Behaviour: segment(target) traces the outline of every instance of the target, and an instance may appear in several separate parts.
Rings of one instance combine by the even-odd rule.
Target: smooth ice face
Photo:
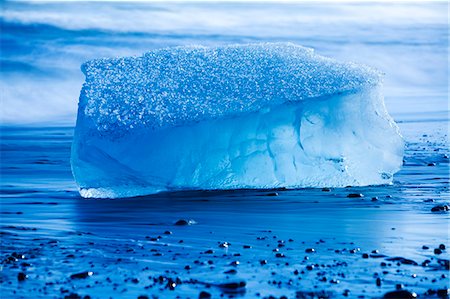
[[[381,90],[381,74],[367,67],[337,61],[314,54],[313,50],[288,43],[237,45],[213,48],[197,47],[179,47],[151,51],[140,57],[93,60],[81,66],[87,78],[81,92],[77,124],[72,151],[72,169],[83,197],[126,197],[180,189],[201,189],[337,187],[392,183],[393,174],[401,167],[403,152],[403,143],[396,126],[386,111]]]

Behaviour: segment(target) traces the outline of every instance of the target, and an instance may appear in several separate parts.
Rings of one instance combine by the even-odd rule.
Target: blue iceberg
[[[86,79],[81,92],[71,160],[73,173],[83,197],[109,198],[139,196],[164,191],[195,189],[207,190],[248,188],[252,189],[361,186],[391,183],[394,174],[402,165],[403,141],[396,125],[386,111],[382,90],[382,75],[372,68],[338,61],[315,54],[313,50],[290,43],[265,43],[214,47],[189,46],[153,50],[139,57],[91,60],[81,66]]]

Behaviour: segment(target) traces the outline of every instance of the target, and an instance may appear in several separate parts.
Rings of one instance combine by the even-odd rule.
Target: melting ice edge
[[[344,63],[315,54],[313,50],[290,43],[264,43],[215,47],[196,46],[168,48],[150,51],[142,56],[88,61],[82,67],[86,80],[80,94],[78,115],[71,157],[72,170],[83,197],[109,198],[139,196],[158,192],[191,189],[209,190],[224,189],[253,189],[362,186],[392,183],[393,175],[402,166],[403,144],[398,128],[386,110],[382,90],[382,74],[371,68],[351,63]]]

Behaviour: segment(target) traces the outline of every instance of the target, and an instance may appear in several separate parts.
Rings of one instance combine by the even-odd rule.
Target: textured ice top
[[[381,76],[378,71],[365,66],[341,62],[315,54],[312,49],[289,43],[263,43],[259,44],[234,45],[215,47],[189,46],[153,50],[140,57],[130,57],[110,59],[100,59],[89,61],[82,65],[82,70],[86,76],[86,81],[81,92],[80,101],[80,112],[92,119],[98,130],[126,130],[139,127],[158,128],[182,125],[206,119],[228,117],[238,114],[255,111],[270,106],[313,98],[320,98],[339,93],[357,91],[363,88],[380,84]]]

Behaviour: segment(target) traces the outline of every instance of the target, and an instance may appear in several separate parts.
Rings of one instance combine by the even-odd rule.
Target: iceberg
[[[392,183],[394,173],[401,169],[403,154],[403,140],[395,123],[386,111],[382,90],[382,73],[369,67],[335,60],[318,55],[312,49],[289,43],[263,43],[212,47],[193,46],[156,49],[137,57],[91,60],[81,66],[86,78],[81,91],[71,159],[72,170],[83,197],[108,198],[140,196],[165,191],[190,190],[250,189],[364,186]]]

